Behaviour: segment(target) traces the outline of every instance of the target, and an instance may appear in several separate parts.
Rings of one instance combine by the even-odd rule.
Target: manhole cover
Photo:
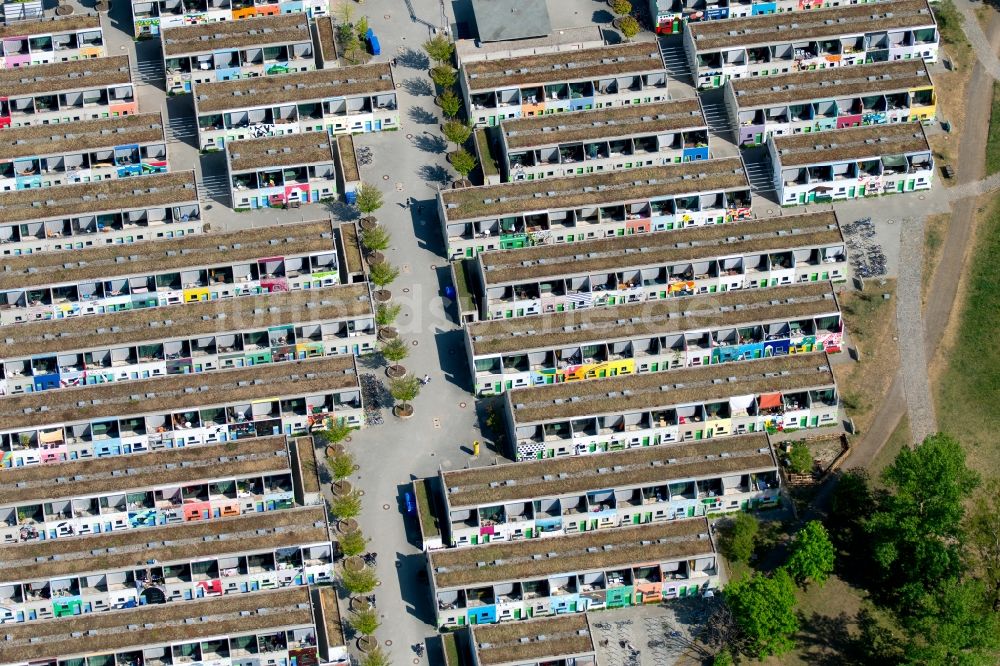
[[[418,346],[418,344],[419,344],[417,340],[413,340],[411,344],[413,345],[411,346]]]
[[[383,174],[382,179],[388,181],[390,178],[390,176],[388,175],[384,175]]]
[[[383,510],[388,510],[392,507],[388,504],[383,504],[382,506]]]
[[[434,417],[433,422],[433,427],[436,429],[440,429],[441,425],[440,423],[440,419]]]
[[[431,270],[437,270],[438,266],[435,264],[431,264],[430,267]]]
[[[359,490],[358,493],[359,496],[363,496],[366,494],[364,490]]]
[[[408,288],[404,288],[402,289],[403,293],[409,293],[410,291],[410,289]]]
[[[412,270],[410,265],[408,264],[403,264],[401,267],[401,272],[405,274],[411,273]]]
[[[411,139],[413,138],[413,134],[407,134],[406,137],[407,139]]]
[[[348,437],[344,440],[348,443],[352,441],[352,438],[350,437]]]
[[[769,215],[774,213],[773,209],[768,209],[767,212]]]
[[[353,467],[354,472],[355,471],[358,471],[360,468],[361,467],[357,464],[356,463]]]
[[[386,20],[390,20],[390,14],[386,14],[382,17]]]
[[[887,224],[891,225],[895,223],[895,222],[896,221],[891,219],[887,221]]]
[[[376,586],[377,587],[378,587],[382,585],[382,581],[377,581]],[[391,644],[391,641],[386,641],[386,643],[387,645]]]
[[[403,184],[399,182],[397,182],[396,184],[395,182],[395,187],[396,191],[403,191]]]
[[[467,407],[467,403],[465,402],[460,402],[459,405],[459,407],[464,409],[465,408]]]
[[[384,642],[386,646],[391,646],[392,644],[392,640],[390,639],[388,639],[384,641]]]

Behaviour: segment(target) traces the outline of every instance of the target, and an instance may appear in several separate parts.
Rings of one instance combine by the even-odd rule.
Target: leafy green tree
[[[622,16],[629,14],[632,10],[632,4],[627,0],[613,0],[610,6],[615,15]]]
[[[357,23],[355,31],[359,39],[363,39],[366,37],[369,26],[369,22],[367,16],[362,16]]]
[[[376,186],[366,183],[361,183],[356,192],[356,204],[360,212],[365,215],[369,215],[373,213],[383,206],[384,202],[383,194]]]
[[[448,140],[460,147],[468,140],[471,135],[472,129],[469,124],[456,120],[449,120],[444,123],[443,129],[443,133]]]
[[[387,262],[382,262],[369,266],[369,278],[374,285],[381,289],[389,285],[397,279],[399,275],[399,269]]]
[[[752,515],[745,513],[737,513],[723,530],[720,545],[724,554],[729,560],[737,562],[748,562],[754,550],[759,529],[759,523]]]
[[[392,365],[397,365],[408,357],[409,353],[409,349],[406,343],[401,338],[396,337],[382,344],[380,352],[385,360]]]
[[[825,527],[818,521],[813,520],[807,523],[799,532],[792,543],[790,555],[787,565],[787,569],[795,581],[801,585],[811,581],[823,586],[834,568],[835,552]]]
[[[389,656],[380,646],[376,646],[367,652],[361,660],[361,666],[391,666],[391,660]]]
[[[348,621],[351,627],[360,634],[367,636],[372,636],[381,624],[378,613],[375,609],[367,608],[355,612]]]
[[[463,148],[459,149],[450,153],[448,158],[456,172],[459,173],[462,178],[466,178],[471,171],[477,166],[478,162],[474,156]]]
[[[396,320],[401,310],[400,304],[387,304],[381,303],[376,307],[375,322],[380,327],[387,327],[392,325]]]
[[[404,408],[409,407],[409,403],[413,401],[419,394],[420,390],[420,384],[418,378],[412,375],[407,376],[390,380],[390,393],[395,400],[399,401]]]
[[[335,496],[330,503],[330,507],[333,514],[339,521],[346,521],[355,518],[360,514],[362,506],[361,497],[355,490],[351,492],[343,495]]]
[[[366,595],[374,591],[379,582],[376,574],[373,569],[366,567],[359,570],[353,570],[345,568],[341,576],[341,579],[345,589],[352,595]]]
[[[339,548],[344,555],[348,557],[354,557],[359,555],[364,552],[367,546],[367,539],[360,530],[354,530],[342,536],[338,540]]]
[[[454,44],[447,38],[443,35],[439,34],[429,39],[423,43],[422,47],[433,60],[439,63],[447,63],[451,61],[454,50]]]
[[[787,455],[788,464],[791,471],[797,474],[806,474],[812,471],[813,465],[813,460],[812,455],[807,445],[803,443],[794,443],[791,447]]]
[[[961,582],[950,581],[931,594],[926,594],[918,605],[914,617],[906,621],[908,642],[905,648],[906,663],[924,665],[994,666],[997,662],[997,651],[1000,647],[1000,616],[990,608],[988,601],[989,593],[979,581],[969,580]]]
[[[327,463],[332,477],[338,481],[343,480],[351,476],[354,471],[355,461],[353,456],[349,452],[344,452],[327,458]]]
[[[449,118],[453,118],[458,115],[461,105],[461,99],[450,89],[446,89],[438,96],[436,101],[441,108],[443,113]]]
[[[368,229],[362,229],[360,233],[360,240],[362,245],[370,252],[382,252],[389,248],[391,241],[391,235],[383,226],[379,225]]]
[[[441,64],[430,69],[430,75],[435,84],[442,89],[450,89],[455,83],[457,79],[457,70],[446,64]]]
[[[641,32],[641,26],[637,19],[631,16],[624,16],[619,23],[619,28],[626,40],[630,41]]]
[[[929,436],[915,449],[904,448],[881,476],[888,491],[866,525],[872,548],[874,563],[885,589],[905,613],[924,595],[933,591],[957,578],[962,568],[960,539],[964,511],[963,504],[979,483],[979,476],[966,466],[964,452],[958,442],[944,434]]]
[[[790,650],[794,645],[792,637],[799,627],[798,619],[795,612],[795,584],[784,569],[779,569],[770,577],[758,572],[747,578],[729,583],[724,590],[725,601],[730,608],[737,624],[746,638],[744,649],[750,656],[759,658],[782,654]]]
[[[320,430],[313,433],[315,439],[319,440],[326,445],[335,445],[346,439],[354,429],[350,426],[340,421],[335,420],[327,424],[327,426],[324,430]]]
[[[864,534],[866,520],[870,517],[876,506],[876,499],[868,472],[863,468],[855,468],[842,472],[838,477],[831,496],[831,503],[827,524],[831,535],[840,548],[854,553],[867,538]]]
[[[734,662],[732,654],[729,650],[724,650],[714,655],[712,662],[712,666],[733,666]]]

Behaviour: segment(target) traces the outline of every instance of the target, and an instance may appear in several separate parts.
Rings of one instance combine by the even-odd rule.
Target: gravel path
[[[981,27],[972,5],[967,3],[956,3],[965,19],[962,27],[972,46],[977,61],[982,64],[987,73],[995,79],[1000,80],[1000,60],[996,53],[996,43],[991,41],[983,31]],[[974,77],[973,81],[983,81]]]

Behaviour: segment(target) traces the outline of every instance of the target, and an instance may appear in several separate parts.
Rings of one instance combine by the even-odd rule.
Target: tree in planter
[[[359,40],[365,39],[369,28],[369,22],[367,16],[362,16],[359,20],[355,28],[355,32]]]
[[[374,285],[380,289],[384,289],[398,278],[399,273],[399,269],[387,262],[383,262],[370,266],[369,278]]]
[[[354,471],[355,462],[354,457],[349,453],[346,452],[327,458],[327,464],[330,470],[331,475],[337,482],[349,478]]]
[[[388,249],[391,243],[391,236],[387,230],[380,225],[370,229],[363,229],[360,233],[360,239],[362,246],[371,253],[383,252]]]
[[[381,647],[376,646],[367,653],[361,661],[361,666],[391,666],[391,659],[387,653],[383,651]]]
[[[436,101],[441,108],[443,113],[449,118],[453,118],[458,115],[461,105],[461,99],[450,89],[446,89],[438,96]]]
[[[367,539],[360,530],[356,530],[339,537],[338,542],[340,550],[346,557],[355,557],[361,555],[365,550],[367,546]]]
[[[356,612],[352,615],[348,621],[349,625],[357,632],[365,636],[370,636],[374,634],[381,624],[378,613],[375,609],[367,608]]]
[[[423,43],[422,47],[433,60],[439,63],[450,63],[454,50],[454,44],[443,35],[436,35]]]
[[[401,310],[401,306],[397,304],[379,304],[376,309],[375,320],[378,327],[382,328],[391,326],[396,320]]]
[[[813,460],[812,455],[805,443],[796,443],[791,445],[791,448],[787,455],[787,460],[791,471],[797,474],[806,474],[812,471],[813,465]]]
[[[325,429],[314,432],[314,438],[329,446],[335,445],[346,439],[354,429],[350,426],[339,421],[333,421]]]
[[[641,30],[641,26],[636,18],[629,16],[625,16],[620,19],[618,27],[627,41],[631,41]]]
[[[372,593],[376,588],[379,582],[376,574],[373,569],[366,567],[356,571],[349,569],[344,569],[341,578],[344,588],[352,595],[366,595]]]
[[[791,576],[798,584],[803,585],[810,581],[815,582],[821,586],[825,583],[834,568],[835,553],[834,547],[824,526],[818,521],[813,520],[807,523],[797,535],[792,543],[787,568]]]
[[[443,90],[451,89],[454,85],[457,79],[457,70],[447,64],[441,64],[430,69],[430,75],[435,84]]]
[[[400,402],[400,406],[403,412],[408,412],[412,411],[412,407],[409,403],[415,399],[419,394],[421,386],[416,376],[407,376],[391,380],[390,385],[390,393],[394,399]]]
[[[376,186],[366,183],[361,183],[356,192],[356,204],[360,212],[364,215],[370,215],[382,207],[384,203],[384,199],[382,193]]]
[[[339,496],[333,498],[330,504],[331,511],[338,521],[347,521],[357,517],[360,513],[362,507],[361,502],[361,496],[355,491]]]
[[[455,119],[446,121],[443,127],[443,134],[448,140],[456,144],[457,147],[464,145],[471,135],[472,129],[470,125],[461,121]]]
[[[619,16],[629,15],[632,10],[632,4],[627,0],[612,0],[610,7],[615,14]]]
[[[463,148],[458,149],[449,154],[449,160],[456,172],[463,178],[467,178],[469,173],[477,166],[478,162],[475,157]]]
[[[391,368],[400,369],[399,363],[407,358],[409,354],[409,350],[407,345],[402,339],[397,337],[390,340],[382,344],[381,353],[384,359],[389,363]]]

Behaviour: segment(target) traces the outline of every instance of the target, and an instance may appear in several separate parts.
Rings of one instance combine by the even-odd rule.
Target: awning
[[[44,444],[58,443],[63,441],[63,434],[62,430],[54,430],[52,431],[44,432],[40,433],[40,442]]]
[[[780,407],[782,404],[781,393],[774,393],[772,394],[761,394],[759,401],[759,408],[767,408]]]

